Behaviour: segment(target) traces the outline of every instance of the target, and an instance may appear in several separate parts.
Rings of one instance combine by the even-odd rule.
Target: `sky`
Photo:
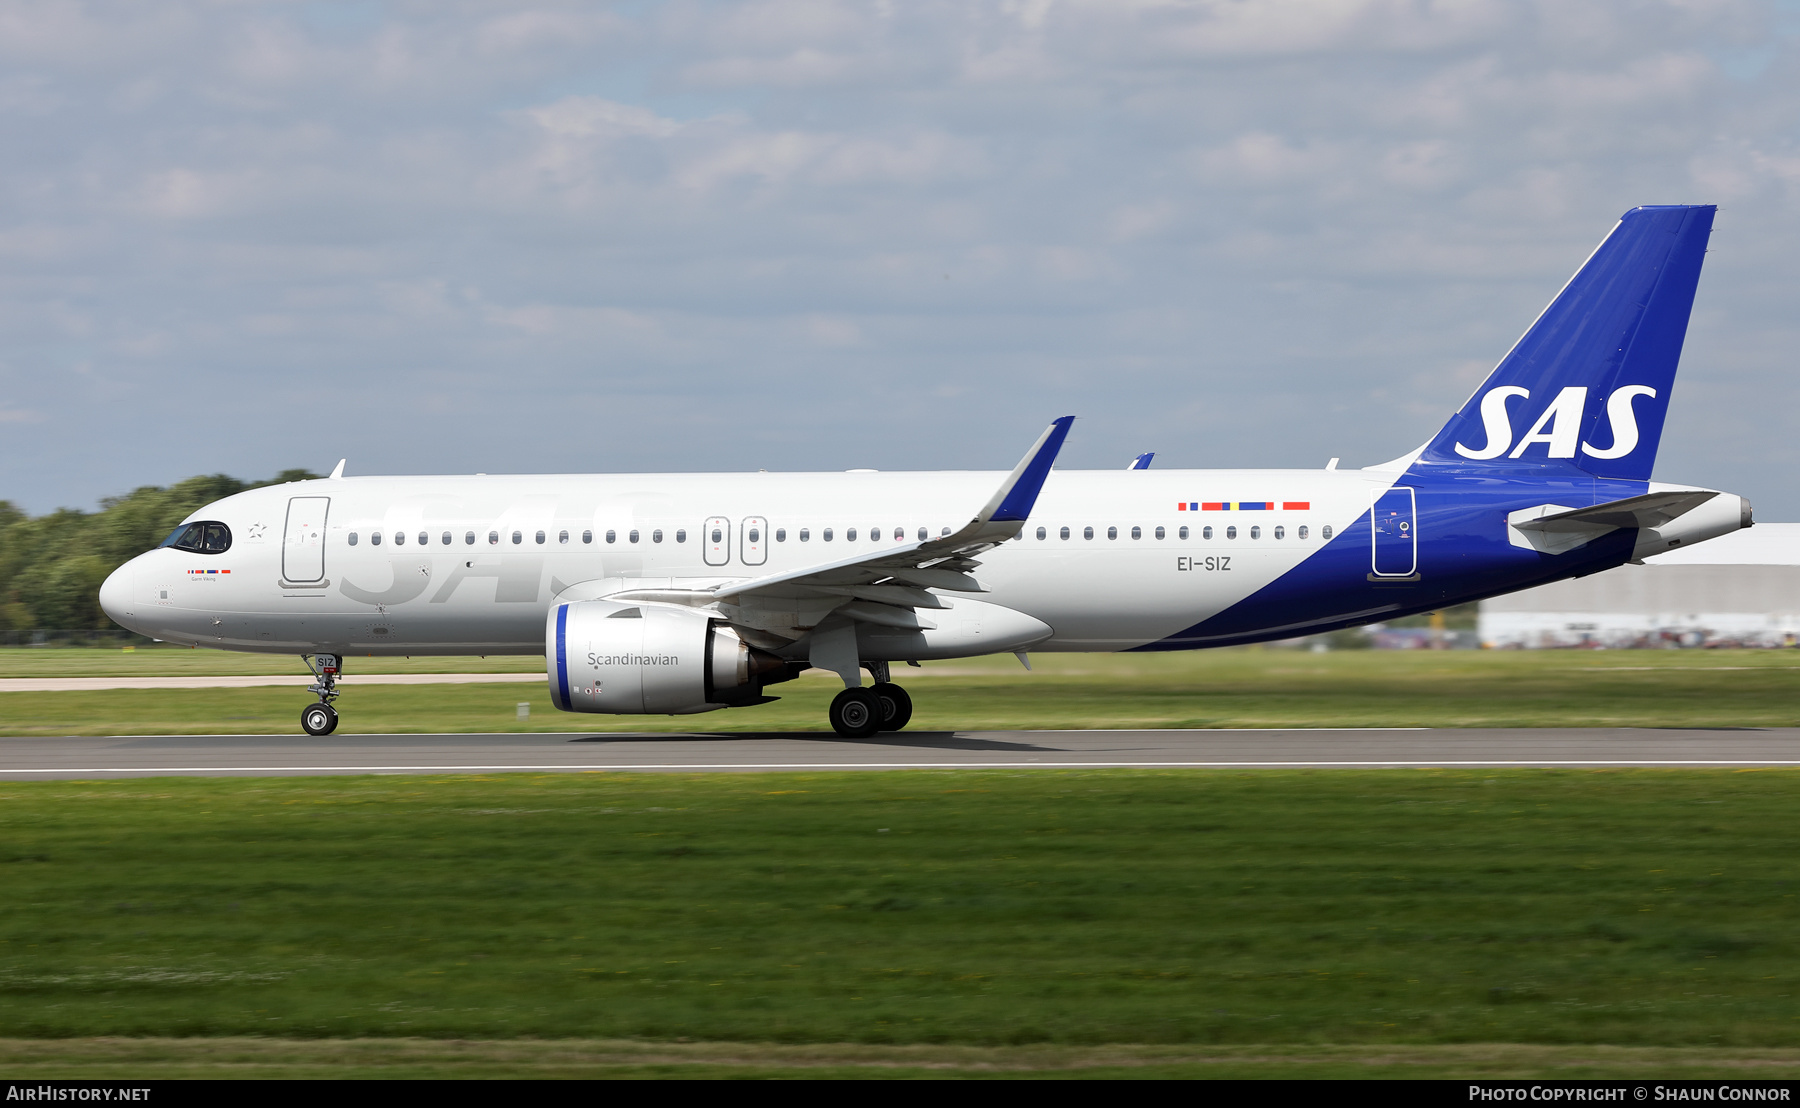
[[[1078,416],[1062,465],[1111,469],[1150,449],[1159,467],[1363,466],[1405,454],[1435,433],[1627,208],[1645,203],[1721,205],[1655,475],[1748,495],[1763,519],[1800,519],[1800,384],[1788,363],[1800,337],[1800,3],[1739,1],[1009,0],[700,3],[91,3],[13,0],[0,8],[0,494],[34,514],[205,472],[260,478],[290,467],[370,473],[1010,468],[1052,417]]]

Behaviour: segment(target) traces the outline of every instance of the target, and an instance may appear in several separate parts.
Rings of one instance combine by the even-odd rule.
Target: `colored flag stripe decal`
[[[1245,502],[1178,502],[1177,511],[1272,511],[1278,509],[1292,511],[1310,511],[1310,502],[1297,502],[1247,501]]]
[[[232,572],[228,569],[221,570],[215,569],[191,569],[186,571],[190,575],[204,575],[223,574],[227,575]]]

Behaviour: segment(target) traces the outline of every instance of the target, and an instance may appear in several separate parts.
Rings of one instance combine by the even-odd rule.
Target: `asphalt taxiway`
[[[159,776],[215,776],[616,771],[685,772],[982,768],[1213,767],[1217,768],[1538,767],[1723,767],[1800,766],[1800,728],[1736,729],[1574,728],[1562,729],[1496,729],[1328,729],[997,731],[906,731],[857,741],[827,733],[707,733],[336,734],[327,737],[230,735],[0,738],[0,779],[29,780]]]

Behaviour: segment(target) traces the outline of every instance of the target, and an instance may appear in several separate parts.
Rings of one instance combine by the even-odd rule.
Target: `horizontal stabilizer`
[[[1660,527],[1702,505],[1720,494],[1711,490],[1672,490],[1645,494],[1583,508],[1569,508],[1561,505],[1547,504],[1512,512],[1508,515],[1509,539],[1512,545],[1554,555],[1575,549],[1616,530],[1629,528],[1647,530]]]
[[[1513,524],[1522,529],[1550,532],[1575,532],[1599,527],[1614,528],[1650,528],[1664,525],[1719,494],[1711,490],[1694,490],[1650,493],[1580,509],[1566,510]]]

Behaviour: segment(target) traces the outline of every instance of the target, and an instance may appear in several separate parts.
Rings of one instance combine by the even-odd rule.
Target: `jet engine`
[[[790,679],[802,668],[746,644],[731,627],[702,611],[669,605],[592,600],[555,605],[549,612],[546,630],[547,667],[552,697],[557,707],[572,712],[626,714],[688,714],[761,701],[761,686]]]

